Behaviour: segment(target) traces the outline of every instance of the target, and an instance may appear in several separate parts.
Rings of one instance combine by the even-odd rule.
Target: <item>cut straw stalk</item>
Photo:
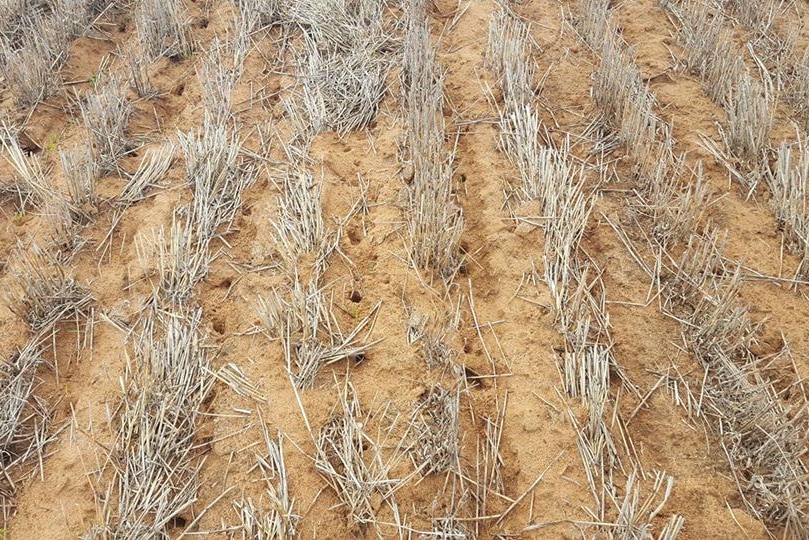
[[[33,470],[42,475],[43,452],[46,444],[54,439],[56,435],[49,432],[51,417],[47,403],[35,393],[40,383],[37,374],[37,368],[43,363],[39,338],[34,338],[23,348],[0,364],[0,446],[0,454],[3,458],[2,473],[0,480],[0,504],[3,514],[3,525],[7,524],[14,508],[13,498],[17,490],[20,481],[24,479],[29,471],[23,470],[23,466],[37,456]]]
[[[191,34],[190,23],[190,18],[181,0],[143,0],[136,9],[135,20],[139,43],[145,53],[146,57],[151,62],[162,56],[170,58],[184,58],[191,54],[195,47]]]
[[[728,276],[722,266],[721,243],[716,233],[709,233],[702,237],[693,237],[679,263],[666,291],[670,309],[680,308],[680,318],[692,349],[706,371],[702,401],[706,416],[717,433],[746,506],[751,513],[769,525],[784,530],[787,538],[803,538],[809,526],[809,473],[803,455],[807,438],[805,426],[808,421],[806,408],[788,411],[781,402],[772,382],[763,376],[759,359],[750,350],[756,339],[759,325],[752,321],[748,309],[739,302],[741,279],[740,267]]]
[[[115,464],[115,479],[110,489],[115,498],[107,500],[107,508],[103,513],[106,521],[91,530],[87,538],[116,538],[134,540],[149,537],[164,538],[177,517],[195,501],[199,482],[198,475],[202,459],[196,433],[202,418],[203,405],[213,382],[208,353],[200,341],[199,330],[201,311],[197,310],[147,314],[135,344],[135,359],[127,359],[125,382],[126,388],[115,442],[110,457]]]
[[[456,204],[452,189],[453,154],[444,150],[444,127],[442,110],[444,101],[443,77],[436,62],[436,51],[431,42],[422,2],[414,0],[408,4],[406,13],[408,27],[405,38],[403,65],[403,99],[406,110],[406,147],[408,156],[402,164],[413,172],[406,190],[408,205],[408,243],[411,260],[416,267],[433,270],[446,282],[451,281],[464,263],[459,246],[464,224],[462,209]]]
[[[126,86],[117,76],[109,75],[97,86],[94,91],[88,94],[84,100],[79,102],[82,119],[85,127],[91,136],[97,165],[103,171],[115,170],[117,161],[129,151],[130,144],[126,136],[125,131],[133,111],[133,107],[126,97]]]
[[[341,331],[331,307],[327,305],[323,290],[313,281],[305,285],[296,279],[288,291],[281,293],[274,291],[265,298],[259,298],[259,313],[271,337],[280,338],[283,342],[288,371],[293,376],[297,386],[301,388],[311,388],[320,370],[325,366],[347,359],[359,361],[382,339],[371,340],[370,336],[377,318],[381,304],[377,304],[366,316],[359,320],[353,330],[346,335]]]
[[[395,510],[393,495],[404,480],[392,479],[388,476],[403,458],[399,447],[395,449],[386,461],[383,457],[381,446],[369,436],[365,428],[371,418],[363,412],[353,386],[347,382],[341,387],[338,399],[329,419],[318,433],[316,441],[315,467],[346,508],[349,522],[365,526],[376,524],[374,498],[378,496]]]
[[[15,283],[7,293],[10,309],[28,324],[29,328],[35,332],[46,331],[62,320],[77,316],[91,301],[90,293],[86,290],[66,271],[64,263],[49,251],[34,244],[28,249],[19,244],[10,271],[15,278]]]

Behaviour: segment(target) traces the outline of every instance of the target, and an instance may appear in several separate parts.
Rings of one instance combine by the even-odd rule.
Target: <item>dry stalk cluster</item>
[[[34,10],[30,15],[23,17],[19,40],[11,41],[0,38],[0,72],[5,80],[8,91],[13,95],[16,105],[20,107],[30,107],[56,93],[60,87],[60,81],[57,72],[66,59],[71,35],[54,14],[45,15]]]
[[[249,21],[248,29],[252,31],[268,27],[280,22],[283,15],[283,3],[279,0],[236,0],[236,4],[241,14],[245,21]]]
[[[249,43],[249,34],[243,29],[236,27],[234,36],[223,43],[216,37],[206,52],[201,68],[197,72],[202,92],[203,104],[206,114],[212,119],[215,124],[224,124],[230,117],[232,113],[232,94],[235,87],[242,75],[244,60],[248,51]]]
[[[133,111],[132,105],[126,98],[126,86],[116,75],[108,75],[79,103],[82,119],[85,127],[89,133],[92,141],[95,161],[102,172],[115,170],[117,161],[129,151],[130,144],[125,132]]]
[[[749,73],[745,72],[737,81],[731,93],[730,103],[726,108],[728,124],[727,130],[722,129],[722,134],[729,152],[753,175],[746,179],[749,187],[754,187],[766,164],[769,150],[769,140],[772,122],[768,101],[760,85],[751,78]]]
[[[611,8],[609,0],[578,0],[578,16],[574,22],[576,28],[580,36],[594,52],[599,51],[604,43],[612,40],[615,33],[615,28],[611,18]]]
[[[119,207],[128,207],[144,199],[150,190],[158,186],[157,182],[164,178],[176,157],[176,145],[171,142],[166,142],[155,148],[148,148],[136,171],[127,182],[115,202]]]
[[[93,0],[54,0],[47,2],[36,0],[3,0],[0,4],[0,70],[11,93],[19,107],[29,107],[54,94],[59,90],[60,83],[57,72],[66,59],[70,42],[84,33],[90,22],[90,17],[93,12]]]
[[[408,242],[411,261],[415,267],[433,270],[446,282],[451,281],[461,267],[463,258],[459,248],[464,222],[461,208],[457,205],[452,184],[454,151],[448,152],[444,149],[445,130],[443,114],[444,94],[442,73],[436,59],[436,47],[432,44],[422,0],[413,0],[407,4],[407,25],[402,72],[402,82],[406,122],[405,157],[402,158],[405,173],[408,225]]]
[[[302,73],[302,84],[297,101],[306,117],[307,127],[313,135],[326,129],[333,130],[342,136],[353,130],[361,129],[369,125],[376,115],[379,103],[386,89],[385,80],[392,67],[391,40],[382,27],[384,2],[357,2],[349,0],[304,0],[285,7],[285,20],[304,29],[303,49],[299,61]]]
[[[721,11],[711,9],[709,5],[695,0],[686,0],[677,5],[670,3],[668,7],[680,21],[681,26],[678,37],[685,53],[685,67],[701,77],[704,87],[713,101],[723,106],[730,103],[732,88],[741,77],[744,69],[743,61],[730,35],[723,29],[724,17]]]
[[[721,11],[716,12],[696,0],[685,0],[679,7],[669,3],[669,7],[681,23],[680,41],[685,50],[687,67],[701,77],[707,93],[715,102],[724,108],[727,115],[727,129],[719,128],[730,160],[717,149],[710,149],[720,162],[724,162],[746,189],[752,191],[765,173],[769,151],[769,138],[772,125],[772,92],[768,92],[769,84],[763,85],[754,80],[744,66],[743,60],[730,35],[722,29],[723,17]]]
[[[421,356],[430,370],[439,369],[445,369],[454,370],[458,368],[455,362],[456,354],[449,342],[450,325],[444,324],[443,326],[431,321],[430,317],[408,308],[410,318],[407,329],[407,338],[408,344],[418,344]]]
[[[608,346],[591,340],[591,318],[584,314],[577,321],[566,343],[566,349],[564,355],[564,386],[568,397],[580,397],[583,403],[602,401],[606,400],[609,389],[611,354]]]
[[[412,438],[409,453],[414,467],[424,475],[432,473],[460,472],[460,449],[459,445],[460,409],[460,389],[449,390],[437,383],[424,392],[416,404],[412,413],[409,433]]]
[[[326,48],[333,48],[345,51],[351,50],[357,43],[363,42],[371,33],[382,32],[382,20],[384,13],[385,2],[374,0],[303,0],[286,5],[282,2],[278,2],[284,21],[299,25],[322,46]],[[350,32],[357,29],[357,33]]]
[[[509,10],[503,8],[494,12],[489,25],[488,42],[486,54],[486,64],[497,76],[507,110],[515,110],[521,106],[531,105],[534,98],[533,86],[536,67],[531,62],[529,56],[532,40],[529,27],[520,20]]]
[[[762,2],[753,0],[723,0],[724,8],[728,11],[742,24],[752,30],[756,36],[766,38],[770,33],[777,18],[785,12],[789,3],[784,0],[767,0]]]
[[[268,332],[272,338],[280,338],[283,344],[288,371],[299,388],[310,388],[314,385],[316,377],[322,367],[347,359],[358,362],[363,360],[368,351],[382,340],[370,338],[381,304],[377,304],[348,334],[342,331],[333,311],[333,298],[329,302],[315,279],[304,285],[296,275],[292,285],[285,291],[273,291],[265,298],[259,298],[259,313]]]
[[[448,517],[437,518],[433,519],[431,531],[420,534],[418,538],[420,540],[436,539],[439,540],[470,540],[476,537],[454,516],[446,516]]]
[[[127,0],[82,0],[87,3],[89,11],[92,15],[99,15],[107,13],[118,13],[124,9],[132,6]],[[70,1],[83,1],[81,0],[67,0]]]
[[[618,516],[612,534],[612,538],[635,539],[644,539],[673,540],[677,538],[684,525],[685,521],[682,516],[675,514],[671,515],[669,519],[659,533],[655,534],[651,524],[664,508],[671,495],[674,484],[674,478],[662,473],[656,473],[650,491],[643,497],[641,487],[641,480],[638,475],[637,471],[632,471],[627,479],[623,499],[615,500],[614,504],[618,507]]]
[[[601,49],[601,59],[595,74],[592,91],[594,101],[609,125],[616,131],[621,142],[631,149],[634,159],[644,168],[653,162],[655,141],[662,126],[654,111],[656,100],[643,81],[641,72],[628,52],[623,49],[617,37],[611,37],[603,41]]]
[[[58,26],[66,35],[68,39],[73,39],[82,35],[88,25],[91,13],[94,13],[94,4],[100,0],[52,0],[51,5],[52,15]]]
[[[373,418],[363,411],[353,386],[347,382],[340,389],[338,400],[328,420],[317,435],[316,444],[315,467],[346,508],[349,522],[363,527],[376,526],[374,501],[380,499],[397,513],[394,494],[405,480],[390,479],[390,472],[403,460],[402,449],[397,446],[388,457],[382,454],[385,441],[374,440],[365,429]]]
[[[314,259],[312,272],[319,277],[325,271],[329,257],[335,246],[335,240],[328,233],[323,215],[322,202],[323,180],[316,180],[310,171],[297,167],[293,167],[285,171],[281,179],[283,194],[278,200],[278,214],[271,224],[274,230],[273,238],[280,256],[290,272],[299,266],[302,257],[309,256]]]
[[[499,77],[505,103],[505,111],[501,113],[502,149],[521,172],[523,198],[539,200],[544,221],[545,277],[552,299],[551,309],[566,343],[560,368],[567,396],[580,398],[585,418],[568,409],[569,417],[577,433],[577,444],[595,505],[591,516],[605,534],[629,538],[649,538],[652,533],[652,522],[667,501],[671,484],[661,497],[657,482],[644,499],[638,489],[637,471],[641,470],[626,431],[620,433],[632,472],[624,479],[623,486],[615,479],[615,473],[626,470],[620,459],[616,440],[606,422],[610,404],[609,388],[611,371],[616,371],[631,388],[613,357],[603,282],[590,276],[592,267],[582,256],[580,244],[596,199],[585,186],[585,168],[574,166],[567,141],[558,148],[545,147],[537,138],[540,124],[533,102],[531,69],[527,67],[528,34],[504,7],[493,18],[490,28],[487,60]],[[605,1],[582,2],[584,14],[576,21],[585,41],[602,54],[594,95],[605,116],[644,167],[650,168],[658,132],[668,133],[653,113],[654,100],[631,59],[621,48],[611,28],[608,5]],[[660,531],[664,538],[676,538],[683,519],[677,516]],[[614,508],[614,520],[608,518],[608,505]],[[515,80],[524,86],[514,87]]]
[[[222,124],[217,124],[206,115],[203,128],[196,132],[178,134],[179,145],[184,153],[186,176],[194,191],[193,203],[175,211],[168,235],[162,227],[138,239],[138,250],[143,268],[151,268],[155,260],[159,278],[155,291],[160,296],[172,302],[184,302],[191,294],[195,285],[206,276],[213,257],[210,244],[213,239],[230,231],[235,214],[241,204],[243,191],[255,180],[255,169],[241,159],[241,143],[236,134]],[[171,163],[174,152],[174,145],[167,145],[157,152],[150,154],[125,188],[120,201],[121,208],[126,208],[144,196],[145,189],[156,179],[164,175]]]
[[[196,500],[199,484],[198,473],[203,461],[197,431],[204,415],[205,403],[214,379],[210,369],[209,354],[201,342],[199,331],[201,312],[197,310],[168,313],[152,312],[142,322],[142,330],[134,342],[134,358],[127,358],[124,395],[117,431],[118,436],[109,455],[115,466],[115,477],[106,494],[103,525],[92,530],[88,538],[117,538],[122,539],[167,538],[176,518],[189,509]]]
[[[564,183],[557,184],[551,188],[543,208],[543,214],[548,218],[545,224],[544,260],[545,264],[545,280],[549,288],[553,300],[552,309],[555,319],[562,329],[569,329],[579,314],[571,305],[570,297],[581,275],[582,270],[580,262],[579,247],[591,212],[595,203],[595,197],[586,191],[583,170],[579,170],[578,179],[569,179]]]
[[[34,463],[33,470],[43,474],[42,467],[44,446],[53,438],[48,434],[51,418],[47,404],[35,394],[40,382],[36,373],[39,365],[43,363],[38,341],[34,338],[23,348],[0,364],[0,406],[0,462],[3,473],[0,482],[0,509],[2,513],[3,525],[7,523],[14,510],[13,497],[17,489],[20,468],[30,462]]]
[[[534,104],[533,79],[535,70],[528,57],[530,35],[528,27],[504,8],[495,12],[490,23],[488,48],[486,57],[488,66],[497,74],[503,94],[504,108],[501,112],[499,145],[509,159],[520,170],[522,199],[546,201],[548,189],[557,184],[566,183],[572,172],[569,165],[557,151],[542,144],[539,137],[542,127],[539,114]]]
[[[664,249],[670,248],[689,236],[699,225],[703,219],[708,202],[707,184],[703,181],[702,164],[698,162],[693,172],[688,171],[684,157],[670,158],[667,152],[661,154],[648,175],[642,177],[642,190],[638,193],[639,199],[637,209],[640,214],[646,216],[651,223],[652,236],[656,243]]]
[[[75,214],[72,221],[79,223],[88,223],[95,212],[99,201],[96,190],[96,184],[99,174],[98,162],[93,157],[91,147],[85,143],[68,150],[60,150],[59,156],[71,206]]]
[[[124,52],[118,52],[125,62],[128,73],[129,87],[136,93],[139,98],[150,98],[155,97],[158,93],[156,88],[152,83],[148,71],[149,62],[144,56],[144,52],[139,46],[134,46]]]
[[[809,185],[809,150],[804,144],[792,147],[783,142],[778,151],[777,160],[774,171],[770,172],[767,179],[772,196],[771,202],[779,227],[783,232],[787,247],[799,257],[800,261],[795,275],[796,279],[803,279],[809,276],[809,209],[807,205],[807,189]],[[793,152],[798,155],[793,158]]]
[[[212,258],[209,248],[209,241],[195,234],[194,225],[190,216],[191,212],[188,206],[175,211],[168,234],[161,225],[148,236],[138,236],[136,245],[142,268],[155,268],[159,280],[154,286],[155,297],[163,298],[172,303],[183,303],[192,295],[195,286],[207,275]]]
[[[254,167],[240,158],[242,143],[236,132],[206,115],[202,128],[196,132],[178,133],[178,140],[186,161],[186,176],[194,191],[194,200],[191,216],[194,234],[206,243],[218,235],[230,232],[235,214],[240,206],[243,192],[255,181],[256,172]]]
[[[787,94],[787,100],[795,112],[797,117],[805,131],[809,128],[809,45],[802,55],[796,62],[792,73],[787,84],[788,89]]]
[[[286,467],[284,462],[283,441],[280,432],[276,439],[271,436],[265,425],[263,429],[266,453],[256,455],[257,465],[263,477],[269,509],[265,511],[257,508],[255,503],[250,499],[234,502],[234,506],[240,518],[237,534],[232,537],[244,540],[266,540],[295,538],[296,529],[300,516],[294,513],[293,506],[294,500],[290,499]]]
[[[703,406],[700,411],[712,425],[717,433],[746,506],[751,513],[769,525],[784,530],[786,538],[804,538],[809,526],[809,476],[804,453],[809,435],[807,429],[809,422],[805,406],[791,411],[782,402],[773,384],[761,371],[762,360],[749,350],[756,340],[758,327],[738,297],[742,277],[738,267],[731,273],[724,269],[720,239],[711,231],[703,237],[693,235],[667,287],[668,310],[680,310],[684,329],[694,353],[705,369]]]
[[[46,178],[46,170],[36,155],[30,155],[24,152],[19,143],[14,129],[4,123],[0,135],[0,143],[3,147],[4,153],[3,159],[11,165],[16,174],[11,184],[1,187],[4,192],[14,194],[18,199],[20,211],[25,211],[29,204],[41,209],[45,202],[51,199],[52,189],[49,182]]]
[[[16,280],[7,293],[10,309],[24,321],[33,332],[50,330],[58,321],[78,316],[91,300],[90,293],[81,286],[68,271],[64,262],[52,253],[34,244],[28,249],[19,244],[9,270]]]
[[[34,2],[31,0],[0,0],[0,40],[6,42],[13,43],[20,39],[24,26],[24,18],[30,15],[34,8]]]
[[[142,0],[136,9],[135,21],[139,43],[149,63],[162,56],[173,59],[187,58],[195,48],[191,33],[190,18],[181,0]]]

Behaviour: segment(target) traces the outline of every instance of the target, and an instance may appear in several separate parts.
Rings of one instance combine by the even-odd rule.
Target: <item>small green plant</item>
[[[57,133],[55,133],[50,136],[46,142],[45,147],[46,151],[50,153],[55,153],[57,149],[60,138],[60,135]]]

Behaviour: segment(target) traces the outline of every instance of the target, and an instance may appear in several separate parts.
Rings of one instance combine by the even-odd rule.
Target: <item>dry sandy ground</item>
[[[460,312],[460,327],[449,337],[459,362],[479,377],[462,396],[461,448],[463,465],[473,472],[477,445],[486,428],[483,422],[507,396],[507,412],[501,446],[505,498],[489,500],[488,514],[502,513],[550,465],[543,479],[504,520],[465,521],[463,525],[483,538],[580,538],[574,520],[589,520],[582,507],[592,505],[567,408],[579,405],[561,397],[558,350],[565,346],[545,305],[550,297],[543,283],[530,295],[517,292],[532,264],[542,265],[542,231],[513,223],[504,205],[504,191],[518,173],[497,148],[498,85],[484,64],[489,20],[497,5],[491,0],[439,0],[432,11],[433,35],[440,36],[440,61],[446,69],[447,131],[458,136],[456,193],[466,219],[463,243],[469,261],[446,293],[437,281],[431,289],[405,261],[396,143],[402,128],[395,77],[372,128],[340,138],[328,132],[317,137],[311,152],[325,185],[324,210],[331,228],[359,197],[358,173],[369,182],[369,213],[353,217],[339,242],[345,257],[333,255],[325,279],[345,325],[382,302],[373,337],[383,339],[359,365],[339,363],[323,371],[302,399],[311,427],[326,422],[344,378],[349,377],[366,411],[407,412],[440,373],[428,373],[416,347],[407,343],[408,304],[441,320]],[[198,522],[198,531],[215,531],[239,522],[231,503],[246,494],[259,500],[263,484],[254,463],[263,423],[284,434],[290,492],[300,515],[300,538],[375,537],[374,531],[350,528],[338,500],[314,469],[312,443],[285,371],[281,345],[258,331],[257,299],[284,279],[272,266],[274,255],[270,234],[279,192],[265,170],[248,192],[235,226],[194,299],[202,308],[210,345],[217,348],[215,367],[235,362],[267,399],[263,402],[237,395],[226,384],[217,384],[201,437],[207,446],[198,503],[183,516],[187,524],[212,503]],[[74,274],[93,291],[92,343],[76,332],[76,324],[62,324],[49,358],[57,361],[59,376],[46,369],[40,391],[55,408],[56,424],[66,423],[57,441],[49,445],[42,478],[27,479],[18,491],[16,513],[6,525],[7,539],[62,539],[79,537],[99,521],[94,490],[105,487],[104,449],[115,437],[109,419],[120,399],[125,356],[124,334],[102,317],[102,312],[131,323],[151,288],[137,257],[135,237],[170,222],[172,209],[192,196],[183,183],[182,163],[176,163],[155,195],[128,209],[107,256],[101,258],[94,248],[107,233],[112,213],[105,209],[85,231],[89,243],[74,259]],[[713,203],[706,212],[727,234],[726,254],[764,275],[790,277],[797,261],[782,252],[780,236],[764,193],[745,198],[699,144],[698,132],[717,139],[716,123],[725,113],[708,99],[697,80],[674,69],[673,25],[654,0],[629,0],[616,7],[615,17],[659,103],[659,114],[673,125],[677,151],[687,151],[689,160],[703,159]],[[665,385],[653,393],[626,426],[647,471],[664,470],[677,480],[670,500],[657,520],[662,523],[674,512],[687,519],[681,538],[767,538],[764,526],[745,512],[717,438],[673,401]],[[603,271],[616,360],[644,394],[672,364],[697,384],[702,371],[683,343],[680,326],[647,301],[650,283],[604,218],[624,223],[635,180],[620,148],[608,157],[615,176],[604,186],[582,245]],[[561,20],[572,7],[552,0],[526,0],[513,7],[530,25],[538,47],[535,59],[544,78],[539,103],[554,138],[582,133],[596,113],[589,93],[596,57]],[[809,376],[809,305],[804,288],[796,290],[772,280],[746,280],[741,295],[763,323],[760,353],[774,353],[788,342],[795,362],[773,367],[788,378]],[[200,125],[198,53],[178,64],[162,59],[149,70],[161,96],[138,103],[129,132],[151,144]],[[255,126],[286,125],[280,99],[293,79],[266,71],[265,55],[273,53],[274,37],[258,37],[234,101],[248,146],[259,150]],[[436,474],[407,484],[396,494],[401,514],[414,529],[428,530],[431,518],[451,513],[457,478]],[[70,146],[84,136],[74,121],[78,112],[57,96],[36,107],[25,132],[42,146],[42,159],[56,163],[55,149]],[[64,81],[84,81],[95,73],[102,58],[134,35],[125,13],[106,39],[95,35],[76,40],[62,75]],[[0,249],[9,257],[17,237],[46,235],[42,217],[16,214],[8,202],[0,224]],[[214,1],[209,13],[199,3],[189,3],[196,37],[203,45],[225,30],[230,7]],[[0,352],[7,357],[28,338],[24,324],[0,302]],[[620,413],[627,419],[640,401],[614,383]],[[116,194],[124,181],[110,175],[99,182],[102,195]],[[521,532],[531,523],[558,522],[544,530]],[[137,155],[122,161],[124,169],[135,170]],[[389,510],[380,505],[380,522],[392,522]],[[573,150],[584,157],[589,144],[586,140]],[[5,289],[13,278],[3,271],[0,286]],[[76,82],[69,90],[84,91],[88,83]],[[480,333],[474,323],[469,301],[473,300]],[[393,528],[380,527],[382,537],[393,536]],[[202,537],[226,538],[222,531]]]

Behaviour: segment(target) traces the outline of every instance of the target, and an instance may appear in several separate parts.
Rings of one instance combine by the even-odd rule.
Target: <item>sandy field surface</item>
[[[806,132],[809,90],[809,9],[805,3],[505,0],[170,1],[188,45],[151,55],[146,44],[153,0],[74,3],[84,9],[53,66],[55,86],[29,102],[10,58],[34,44],[19,37],[42,20],[5,27],[0,102],[4,144],[0,169],[0,320],[3,537],[7,539],[267,538],[809,538],[809,486],[805,379],[809,374],[809,271]],[[76,193],[67,168],[83,147],[88,153],[85,193]],[[59,19],[59,2],[0,2]],[[719,60],[727,60],[730,82],[713,84]],[[778,179],[790,177],[793,191],[783,196]]]

